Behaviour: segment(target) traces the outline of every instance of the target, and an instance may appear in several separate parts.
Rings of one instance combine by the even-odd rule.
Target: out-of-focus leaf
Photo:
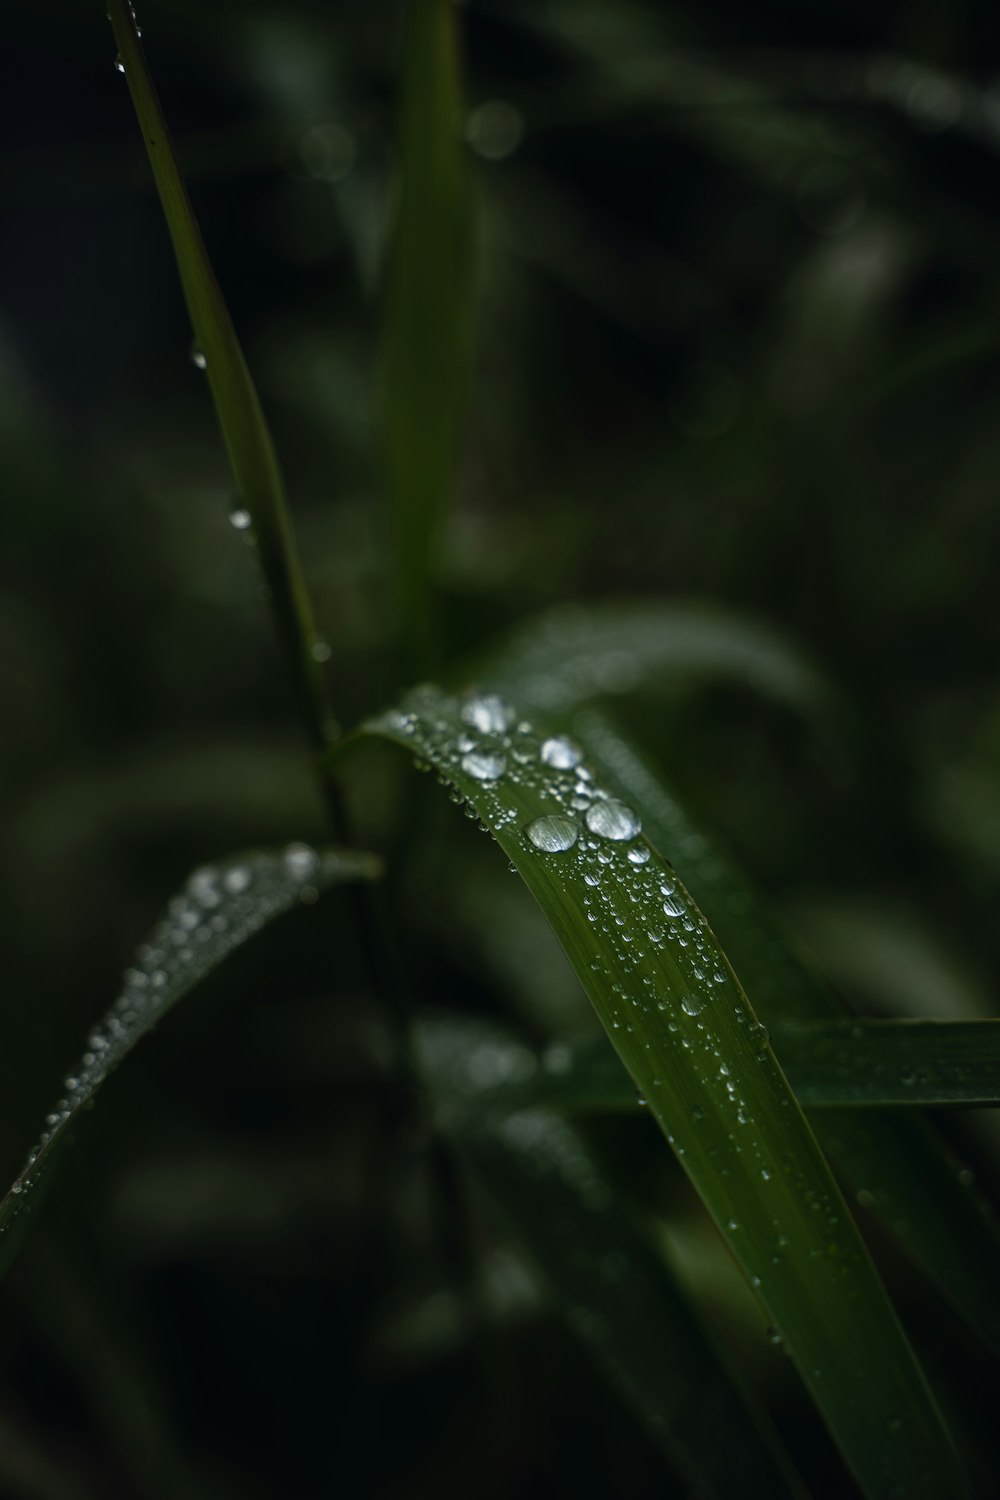
[[[339,850],[317,851],[304,844],[292,844],[282,853],[253,852],[196,870],[136,955],[134,966],[125,973],[122,991],[108,1013],[87,1038],[86,1049],[75,1069],[63,1080],[63,1094],[47,1118],[44,1133],[27,1158],[24,1168],[0,1203],[0,1235],[7,1236],[0,1250],[0,1270],[10,1262],[19,1237],[10,1232],[32,1200],[33,1192],[81,1114],[90,1105],[107,1077],[168,1011],[219,964],[269,922],[299,904],[315,902],[322,890],[342,882],[376,876],[379,862],[371,855]]]
[[[824,1022],[778,1022],[769,1029],[770,1044],[801,1105],[806,1109],[1000,1105],[1000,1021],[960,1023],[862,1021],[846,1018]],[[634,1090],[613,1053],[601,1042],[573,1047],[557,1042],[547,1052],[543,1081],[536,1090],[536,1103],[550,1107],[626,1110],[638,1107]]]
[[[412,0],[407,17],[404,92],[401,126],[399,204],[391,255],[385,337],[385,432],[400,624],[412,660],[425,663],[435,650],[432,594],[434,565],[453,484],[457,432],[471,340],[471,256],[470,185],[457,125],[461,108],[455,8],[451,0]]]
[[[949,1436],[839,1191],[767,1042],[767,1037],[701,913],[669,863],[641,834],[643,806],[616,797],[601,772],[572,741],[540,732],[495,693],[455,700],[428,686],[365,727],[409,749],[470,805],[517,869],[554,928],[618,1053],[759,1299],[861,1486],[870,1496],[964,1494],[966,1486]]]
[[[416,1033],[419,1061],[433,1093],[437,1117],[472,1173],[540,1271],[571,1325],[664,1451],[692,1494],[725,1497],[801,1494],[801,1488],[784,1461],[765,1414],[726,1374],[705,1330],[681,1296],[651,1244],[630,1217],[613,1184],[575,1130],[555,1112],[539,1106],[482,1115],[498,1085],[532,1077],[538,1064],[532,1051],[497,1028],[474,1022],[442,1020],[423,1022]]]
[[[747,685],[756,691],[807,713],[819,713],[830,706],[833,694],[816,666],[767,622],[709,604],[692,601],[672,603],[630,603],[560,607],[518,628],[508,642],[491,653],[476,675],[480,685],[515,696],[523,711],[559,716],[595,698],[619,695],[668,683],[724,679]]]

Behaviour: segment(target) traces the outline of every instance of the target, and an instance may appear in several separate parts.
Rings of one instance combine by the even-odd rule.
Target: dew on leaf
[[[581,753],[578,747],[566,737],[554,737],[545,740],[541,746],[540,757],[543,763],[556,769],[569,770],[576,768],[580,763]]]
[[[636,813],[625,803],[612,799],[595,802],[585,813],[585,821],[588,829],[598,836],[614,841],[625,841],[634,838],[641,830],[641,822]]]
[[[529,840],[535,848],[544,852],[562,852],[571,848],[577,839],[579,830],[577,823],[571,818],[559,814],[539,817],[527,825],[525,832]]]
[[[502,754],[488,751],[469,751],[462,757],[461,766],[463,771],[477,781],[485,782],[497,780],[506,769],[506,759]]]
[[[498,694],[484,694],[469,698],[463,705],[461,712],[462,720],[484,734],[503,734],[509,727],[512,717],[511,710],[504,700]]]

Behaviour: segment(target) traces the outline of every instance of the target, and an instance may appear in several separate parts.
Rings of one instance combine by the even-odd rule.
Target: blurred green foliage
[[[454,456],[455,504],[433,534],[440,654],[454,661],[529,614],[568,601],[670,600],[725,610],[782,634],[824,677],[836,708],[817,720],[707,667],[615,705],[638,741],[771,896],[845,997],[864,1014],[995,1015],[1000,871],[996,371],[1000,22],[989,6],[592,3],[470,3],[455,8],[466,99],[455,123],[474,216],[463,427]],[[0,1491],[18,1496],[389,1496],[585,1494],[671,1481],[625,1411],[611,1406],[497,1225],[474,1213],[475,1296],[440,1229],[421,1141],[387,1164],[379,1105],[383,1038],[373,1019],[346,909],[332,900],[259,937],[110,1087],[52,1204],[42,1247],[3,1286]],[[167,895],[193,865],[237,847],[322,835],[322,817],[250,549],[228,520],[235,499],[103,9],[58,0],[5,18],[0,319],[0,792],[4,1018],[0,1147],[11,1179],[61,1076]],[[403,6],[145,1],[139,18],[200,221],[281,452],[321,631],[334,643],[338,715],[349,724],[396,696],[414,641],[400,638],[384,448],[385,325],[400,154]],[[580,1035],[589,1015],[548,934],[465,828],[386,761],[356,761],[349,775],[361,842],[389,853],[394,913],[418,998],[487,1016],[519,1006],[531,1040]],[[637,1191],[672,1213],[673,1231],[821,1500],[852,1494],[798,1390],[702,1242],[705,1224],[641,1121],[601,1127],[608,1156],[628,1150]],[[990,1450],[997,1370],[874,1231],[917,1346],[950,1380],[952,1415]],[[996,1122],[968,1113],[944,1128],[994,1202],[999,1188]],[[372,1180],[391,1182],[392,1238],[378,1265],[366,1263]]]

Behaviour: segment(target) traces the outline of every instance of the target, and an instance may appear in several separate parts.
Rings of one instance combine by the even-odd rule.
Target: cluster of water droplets
[[[191,875],[183,892],[173,900],[124,977],[123,989],[105,1017],[89,1034],[79,1065],[63,1080],[63,1094],[45,1120],[45,1129],[10,1191],[17,1196],[30,1187],[49,1149],[77,1112],[89,1105],[106,1077],[138,1042],[186,992],[270,920],[299,904],[314,904],[321,890],[336,881],[368,873],[365,857],[318,851],[303,843],[293,843],[279,853],[253,853],[198,869]]]
[[[412,694],[401,709],[383,717],[376,727],[411,745],[420,762],[434,770],[484,828],[518,851],[520,869],[530,878],[529,860],[539,859],[547,877],[582,906],[584,918],[594,931],[589,968],[604,994],[603,1012],[618,1050],[643,1070],[643,1095],[678,1156],[717,1153],[718,1124],[725,1124],[728,1140],[718,1178],[753,1176],[761,1195],[776,1187],[772,1150],[758,1132],[758,1105],[768,1091],[777,1090],[786,1107],[792,1101],[777,1072],[766,1029],[755,1019],[701,915],[673,870],[645,842],[638,810],[620,798],[587,765],[580,747],[569,737],[543,734],[497,693],[473,694],[457,702],[428,687]],[[760,1270],[779,1265],[789,1238],[776,1215],[766,1257],[758,1244],[752,1257]],[[814,1207],[833,1231],[840,1218],[835,1201],[819,1194]],[[689,1096],[692,1075],[702,1085],[698,1102],[688,1106],[688,1120],[678,1121],[676,1099]],[[740,1221],[722,1210],[721,1221],[735,1239],[742,1235]],[[728,1163],[742,1156],[739,1173]]]
[[[451,785],[456,800],[464,800],[463,777],[476,783],[474,812],[494,834],[517,827],[521,849],[544,859],[548,870],[567,887],[583,885],[586,917],[609,940],[619,965],[634,971],[650,953],[670,949],[690,988],[681,1005],[688,1016],[698,1014],[712,985],[724,986],[728,978],[702,918],[674,874],[652,857],[637,810],[603,785],[586,764],[580,747],[568,736],[542,734],[497,694],[472,694],[457,705],[428,688],[415,693],[401,711],[388,715],[380,726],[411,742],[417,755]],[[538,805],[538,815],[525,819],[520,810],[528,800]]]

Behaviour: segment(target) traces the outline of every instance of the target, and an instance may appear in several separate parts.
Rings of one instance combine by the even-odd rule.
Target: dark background
[[[466,74],[465,137],[477,192],[478,342],[454,506],[439,562],[450,655],[463,656],[518,619],[565,599],[699,598],[774,624],[825,674],[840,707],[821,723],[710,674],[620,709],[645,747],[781,906],[850,1000],[868,1013],[989,1015],[1000,948],[1000,696],[997,683],[1000,438],[1000,16],[987,4],[469,4],[456,8]],[[3,1295],[0,1340],[0,1491],[19,1496],[571,1495],[668,1480],[642,1434],[596,1382],[499,1230],[475,1222],[493,1308],[485,1362],[426,1209],[420,1151],[396,1167],[395,1219],[384,1261],[359,1275],[369,1178],[379,1161],[371,1017],[337,896],[273,929],[188,1003],[109,1088]],[[2,933],[0,1176],[12,1177],[89,1023],[105,1009],[136,944],[191,866],[232,849],[322,835],[322,823],[251,554],[227,522],[234,499],[164,230],[101,3],[9,7],[0,66],[3,226],[0,248],[0,929]],[[341,715],[348,724],[399,692],[378,453],[378,369],[403,32],[396,4],[146,3],[143,37],[208,244],[282,453]],[[582,1025],[578,994],[528,912],[458,820],[380,759],[352,773],[364,840],[384,849],[418,800],[421,835],[397,866],[395,900],[420,999],[521,1018],[536,1038]],[[918,1340],[954,1377],[972,1428],[996,1408],[996,1375],[914,1279],[903,1277],[904,1311]],[[759,1356],[765,1382],[820,1496],[850,1494],[782,1371]],[[995,1134],[972,1117],[946,1127],[990,1188]],[[740,1327],[718,1274],[717,1313]]]

